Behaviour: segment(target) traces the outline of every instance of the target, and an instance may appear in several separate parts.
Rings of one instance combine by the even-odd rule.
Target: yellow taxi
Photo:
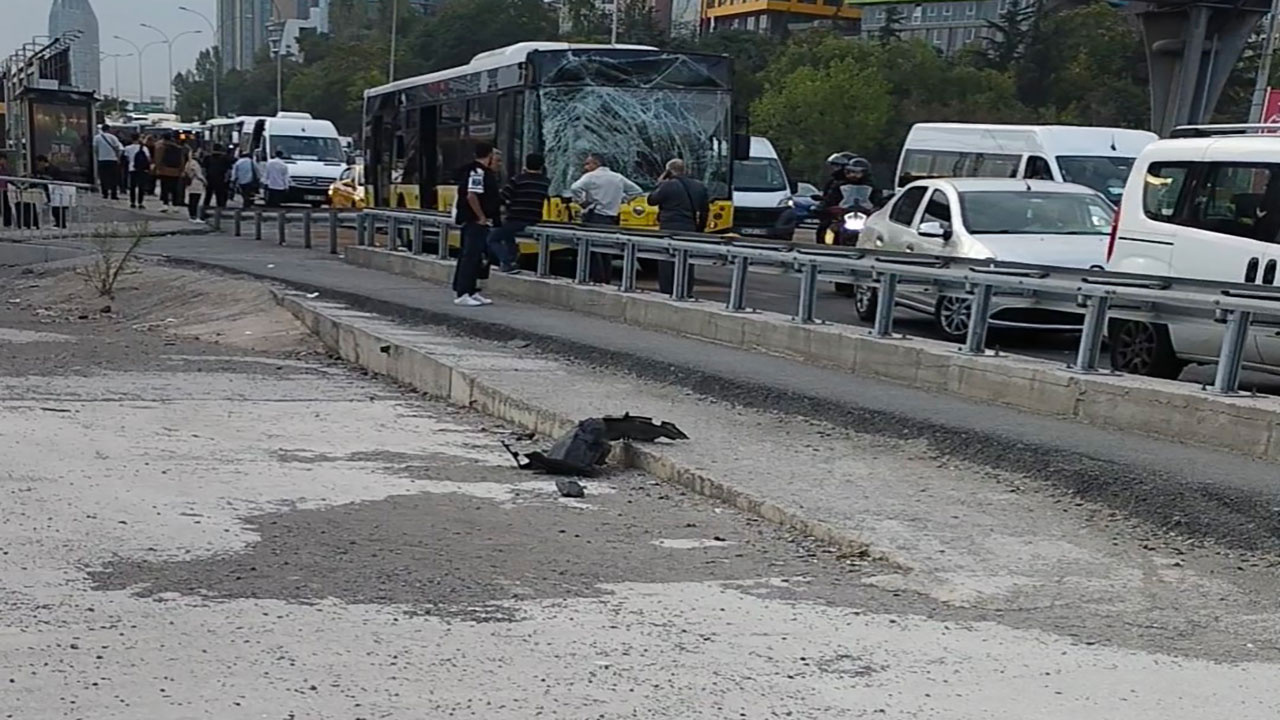
[[[344,169],[338,178],[330,186],[328,192],[331,207],[338,208],[365,209],[368,205],[368,197],[364,182],[364,165],[350,165]]]

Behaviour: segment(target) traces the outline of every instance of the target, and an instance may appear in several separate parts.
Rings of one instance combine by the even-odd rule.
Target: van
[[[1254,284],[1269,288],[1276,284],[1280,270],[1280,139],[1273,126],[1235,126],[1179,127],[1169,139],[1150,144],[1138,158],[1126,189],[1109,245],[1107,268],[1114,271]],[[1166,325],[1141,320],[1113,318],[1107,327],[1113,368],[1123,372],[1175,379],[1187,364],[1216,362],[1224,330],[1220,324],[1186,322]],[[1245,368],[1274,372],[1280,371],[1280,316],[1256,315],[1243,354]]]
[[[283,151],[285,162],[289,165],[290,187],[284,202],[310,204],[317,207],[328,202],[328,190],[348,165],[336,127],[328,120],[314,119],[309,113],[291,112],[280,112],[275,117],[239,118],[240,152],[250,152],[260,165],[259,172],[265,175],[265,163],[279,151]]]
[[[792,195],[788,178],[775,148],[767,138],[755,136],[750,138],[750,150],[748,159],[734,161],[732,177],[733,231],[744,236],[769,238],[779,240],[792,241],[796,226],[795,215],[791,208]]]
[[[1009,125],[953,123],[919,123],[911,128],[903,147],[897,172],[897,189],[920,179],[944,177],[983,177],[1036,179],[1075,183],[1094,189],[1115,203],[1119,201],[1135,159],[1145,147],[1159,138],[1149,131],[1105,127]]]

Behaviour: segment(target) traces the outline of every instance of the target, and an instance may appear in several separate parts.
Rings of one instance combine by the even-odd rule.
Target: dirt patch
[[[9,303],[28,308],[48,325],[110,317],[140,330],[182,338],[207,341],[249,351],[279,353],[319,353],[323,349],[292,315],[278,306],[264,283],[169,267],[153,262],[144,262],[120,279],[113,299],[101,297],[76,272],[24,275],[5,296]]]

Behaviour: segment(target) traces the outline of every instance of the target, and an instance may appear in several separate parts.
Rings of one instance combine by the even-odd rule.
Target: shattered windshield
[[[647,191],[655,187],[668,159],[683,158],[692,176],[705,182],[713,197],[726,197],[729,191],[731,94],[722,57],[646,52],[620,53],[539,53],[535,63],[540,85],[531,117],[538,117],[536,131],[546,154],[552,194],[567,194],[569,186],[582,174],[582,162],[589,153],[600,154],[611,169],[623,174]]]

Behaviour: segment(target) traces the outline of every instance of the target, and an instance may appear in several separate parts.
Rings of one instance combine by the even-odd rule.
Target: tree
[[[994,34],[990,37],[985,38],[986,50],[984,57],[988,68],[1002,71],[1007,70],[1020,60],[1031,38],[1031,26],[1038,9],[1033,1],[1021,6],[1016,0],[1008,3],[996,20],[987,20],[986,25]]]
[[[559,30],[555,11],[542,0],[445,0],[433,16],[423,23],[417,32],[403,43],[404,51],[418,58],[426,72],[465,64],[478,53],[520,42],[555,38]]]
[[[131,110],[132,103],[121,98],[110,96],[105,96],[98,104],[98,109],[106,116],[118,115],[127,113]]]
[[[610,24],[611,20],[605,12],[602,3],[597,0],[564,0],[562,10],[567,32],[564,39],[572,41],[603,41],[608,39],[611,31]]]
[[[884,20],[880,27],[878,28],[876,37],[881,44],[901,40],[902,26],[904,22],[905,14],[898,5],[891,5],[886,9]]]

